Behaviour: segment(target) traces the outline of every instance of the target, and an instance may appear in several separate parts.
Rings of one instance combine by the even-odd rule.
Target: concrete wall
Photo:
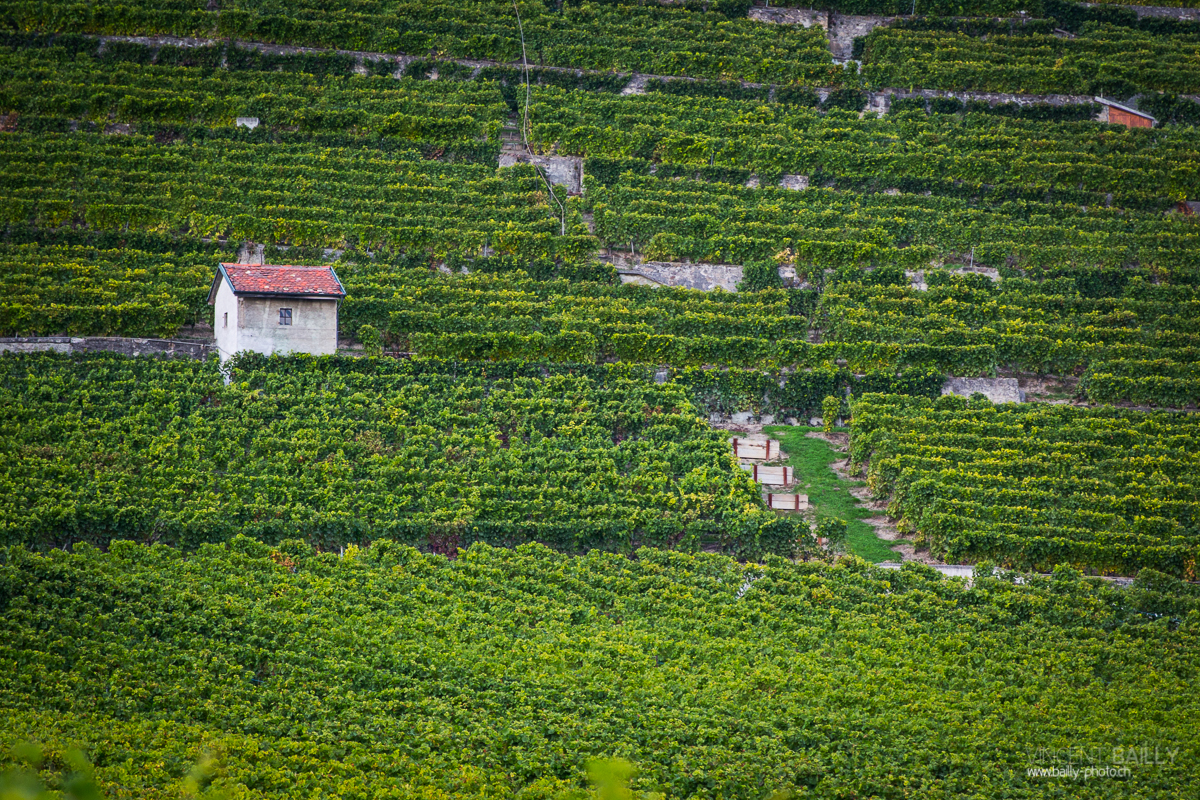
[[[0,352],[49,352],[68,353],[111,352],[129,356],[150,355],[203,359],[214,351],[214,346],[205,343],[169,340],[111,337],[0,337]]]
[[[303,353],[326,355],[337,353],[338,303],[331,299],[306,299],[275,297],[238,297],[237,302],[237,329],[233,352],[248,351],[266,354]],[[279,321],[280,308],[290,308],[292,312],[292,325],[281,325]],[[222,359],[228,358],[227,354],[222,351]]]

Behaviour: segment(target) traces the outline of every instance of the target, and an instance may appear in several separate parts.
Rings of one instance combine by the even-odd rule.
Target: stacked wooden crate
[[[794,484],[795,480],[793,468],[785,465],[772,465],[761,463],[780,459],[782,455],[779,442],[768,438],[731,437],[730,441],[734,454],[739,458],[741,467],[752,475],[755,482],[765,487],[776,487],[785,488]],[[780,511],[805,511],[809,509],[807,495],[784,493],[773,493],[768,490],[763,492],[763,498],[768,507]]]

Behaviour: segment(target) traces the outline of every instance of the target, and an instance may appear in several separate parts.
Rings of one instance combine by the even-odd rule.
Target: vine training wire
[[[565,208],[554,192],[552,186],[540,167],[532,162],[533,154],[529,144],[527,132],[529,124],[529,105],[531,93],[529,82],[529,70],[526,53],[526,47],[523,32],[523,27],[516,0],[511,1],[518,24],[521,43],[526,97],[523,109],[523,119],[521,133],[522,141],[533,166],[546,185],[550,196],[560,208],[561,216],[560,223],[561,235],[565,236],[566,213]]]

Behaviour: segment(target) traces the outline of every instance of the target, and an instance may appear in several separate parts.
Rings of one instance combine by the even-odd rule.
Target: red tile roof
[[[272,294],[298,296],[345,297],[345,291],[331,266],[253,265],[221,263],[220,270],[229,281],[235,295],[250,294]]]

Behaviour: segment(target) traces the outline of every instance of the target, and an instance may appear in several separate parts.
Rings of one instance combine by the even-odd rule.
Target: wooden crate
[[[734,453],[739,459],[756,460],[772,460],[781,458],[780,444],[777,440],[765,439],[752,439],[736,437],[731,437],[730,442]]]
[[[765,497],[768,507],[774,510],[787,511],[805,511],[809,509],[808,496],[801,494],[788,494],[766,493]]]
[[[784,486],[791,485],[794,481],[793,468],[786,466],[762,466],[755,464],[741,464],[742,468],[751,474],[756,482],[764,485],[777,486]]]

